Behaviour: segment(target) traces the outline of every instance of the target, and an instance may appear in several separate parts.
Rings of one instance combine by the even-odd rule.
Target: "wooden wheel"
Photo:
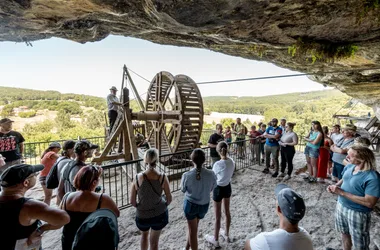
[[[146,121],[148,139],[150,146],[159,149],[160,155],[193,149],[198,146],[203,124],[203,104],[200,92],[194,81],[190,78],[184,75],[178,75],[174,77],[168,72],[163,71],[157,74],[152,81],[148,90],[145,108],[146,112],[152,111],[162,113],[162,119]],[[164,119],[164,115],[169,115],[177,118]]]

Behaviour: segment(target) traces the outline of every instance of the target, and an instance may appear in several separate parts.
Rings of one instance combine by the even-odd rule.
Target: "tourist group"
[[[41,165],[30,165],[22,163],[24,137],[12,128],[12,120],[3,117],[0,121],[0,171],[1,175],[0,214],[2,225],[0,233],[1,249],[41,249],[41,238],[46,231],[63,228],[61,242],[62,250],[81,249],[117,249],[119,241],[117,216],[121,215],[116,204],[107,194],[98,191],[103,168],[86,164],[86,159],[90,158],[99,147],[86,140],[74,141],[65,141],[62,146],[56,142],[51,143],[41,156]],[[313,244],[310,236],[306,230],[298,225],[305,215],[306,207],[303,196],[283,183],[291,178],[293,169],[294,146],[298,144],[298,136],[293,130],[295,124],[281,119],[278,127],[278,120],[273,118],[267,128],[263,123],[258,131],[254,125],[248,133],[238,118],[233,127],[223,132],[222,125],[218,124],[215,133],[211,135],[208,144],[212,161],[211,169],[205,168],[206,155],[203,149],[194,149],[190,156],[193,167],[182,175],[181,190],[184,194],[183,211],[188,225],[187,242],[180,248],[198,250],[198,225],[207,213],[212,198],[215,217],[214,230],[205,236],[205,242],[216,248],[221,247],[220,238],[227,244],[232,242],[230,201],[233,194],[232,177],[235,170],[235,161],[228,155],[235,152],[241,158],[245,157],[245,136],[248,135],[253,162],[259,160],[262,153],[265,158],[264,173],[268,174],[272,164],[274,168],[272,176],[283,181],[274,188],[274,194],[276,198],[276,213],[279,218],[279,228],[271,232],[264,232],[251,239],[247,239],[244,246],[246,250],[266,249],[275,250],[313,250]],[[336,125],[332,134],[317,121],[313,121],[309,135],[304,138],[307,142],[305,153],[308,171],[305,180],[312,183],[332,175],[332,181],[325,191],[338,196],[335,214],[335,228],[342,235],[343,249],[369,249],[371,213],[380,196],[380,176],[376,169],[375,154],[368,148],[367,141],[360,137],[355,139],[356,127],[352,125],[345,126],[340,134],[340,127]],[[156,149],[150,148],[144,154],[145,171],[135,176],[131,185],[130,202],[136,209],[135,225],[141,232],[140,249],[160,249],[159,240],[161,232],[169,222],[168,206],[173,202],[168,177],[157,169],[159,156]],[[43,202],[25,197],[25,193],[37,184],[37,177],[44,191],[44,198]],[[58,209],[50,206],[53,189],[57,190]],[[236,132],[237,141],[232,144],[230,136]],[[224,228],[220,227],[222,214],[225,218]],[[279,164],[279,155],[281,155],[281,170]],[[237,144],[236,148],[230,145]]]

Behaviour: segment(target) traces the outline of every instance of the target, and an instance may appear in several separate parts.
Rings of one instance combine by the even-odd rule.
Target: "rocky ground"
[[[232,184],[233,192],[231,207],[232,216],[231,235],[233,239],[232,243],[221,242],[221,249],[243,249],[245,240],[254,236],[263,231],[270,231],[277,228],[279,223],[275,210],[275,203],[274,188],[279,181],[258,171],[263,167],[253,166],[246,169],[237,171],[233,178]],[[342,249],[339,236],[334,229],[334,211],[337,197],[326,192],[327,184],[309,184],[304,182],[300,176],[295,176],[286,183],[304,196],[307,207],[307,214],[300,224],[311,234],[315,249],[323,249],[330,247],[337,249]],[[170,223],[162,232],[159,249],[182,249],[186,241],[187,224],[182,210],[183,194],[176,191],[173,195],[173,202],[169,208]],[[140,233],[134,222],[135,209],[131,207],[122,211],[119,220],[120,241],[119,249],[139,249]],[[200,249],[213,249],[204,242],[204,235],[213,231],[214,219],[213,205],[211,203],[208,215],[200,222],[199,233],[199,241]],[[379,249],[380,245],[380,203],[372,214],[371,237],[371,249]],[[46,233],[43,239],[44,250],[60,249],[60,230]],[[303,153],[297,153],[294,162],[297,169],[305,164]],[[32,192],[32,196],[41,195],[38,187]],[[377,162],[380,163],[380,155]]]

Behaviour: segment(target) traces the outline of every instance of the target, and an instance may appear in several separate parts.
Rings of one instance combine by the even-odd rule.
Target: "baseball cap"
[[[6,187],[8,187],[16,185],[23,182],[25,180],[32,174],[40,171],[44,169],[44,165],[40,164],[36,165],[22,164],[18,164],[10,167],[3,172],[0,177],[1,182],[1,186]]]
[[[118,91],[118,89],[114,86],[113,86],[109,89],[112,90]]]
[[[87,150],[90,150],[99,148],[99,146],[95,144],[93,144],[87,140],[81,140],[77,142],[74,147],[74,152],[77,153],[81,153]]]
[[[52,142],[49,144],[49,148],[61,148],[61,147],[60,143],[56,142]]]
[[[0,124],[8,123],[13,122],[14,122],[14,121],[8,118],[4,118],[0,120]]]
[[[282,214],[293,224],[295,224],[299,222],[304,216],[305,215],[306,207],[302,196],[296,192],[288,186],[284,184],[278,184],[275,189],[275,194],[277,198],[278,204],[281,209]]]
[[[345,130],[349,130],[355,133],[357,131],[357,127],[355,125],[351,124],[346,124],[344,128],[342,129]]]

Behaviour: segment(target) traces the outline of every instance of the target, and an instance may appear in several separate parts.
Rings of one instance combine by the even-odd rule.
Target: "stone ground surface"
[[[256,170],[264,168],[259,166],[254,166],[236,172],[233,178],[232,185],[233,193],[231,205],[232,221],[231,229],[232,243],[221,242],[221,249],[243,249],[245,240],[254,236],[263,231],[271,231],[278,227],[279,221],[275,211],[275,203],[274,188],[279,181]],[[304,182],[300,176],[295,176],[286,183],[304,196],[307,207],[306,217],[301,221],[300,226],[304,227],[311,235],[315,249],[320,250],[330,247],[341,250],[340,237],[334,230],[334,211],[337,197],[326,192],[327,184],[309,184]],[[159,249],[182,249],[185,245],[186,240],[187,224],[182,210],[183,194],[176,191],[173,195],[173,201],[169,208],[169,224],[162,232]],[[120,242],[119,249],[139,249],[140,232],[134,223],[135,209],[132,207],[122,210],[119,220]],[[212,203],[206,216],[200,223],[199,230],[199,249],[213,249],[204,242],[204,234],[212,233],[214,225],[214,216]],[[371,249],[376,249],[375,245],[380,246],[380,201],[372,214],[371,235]],[[61,249],[60,244],[61,230],[46,233],[43,239],[44,250]],[[305,161],[303,154],[297,153],[294,161],[296,169],[303,166]],[[378,156],[378,164],[380,159]]]

